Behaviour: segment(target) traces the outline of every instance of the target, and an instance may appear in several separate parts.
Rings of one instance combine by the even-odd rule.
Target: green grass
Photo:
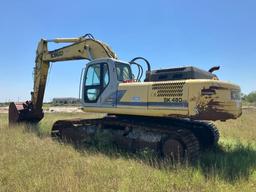
[[[116,191],[232,191],[256,191],[256,110],[246,110],[240,119],[216,123],[220,130],[222,136],[218,147],[210,151],[204,152],[198,161],[192,164],[179,164],[173,165],[169,162],[165,162],[150,158],[146,158],[141,155],[130,154],[100,150],[95,150],[94,148],[84,149],[76,149],[70,145],[59,143],[51,140],[49,136],[51,126],[53,122],[59,119],[82,117],[83,118],[89,118],[95,116],[95,114],[59,114],[60,113],[47,114],[43,121],[36,128],[25,125],[9,128],[7,124],[7,114],[0,114],[0,192],[29,191]]]

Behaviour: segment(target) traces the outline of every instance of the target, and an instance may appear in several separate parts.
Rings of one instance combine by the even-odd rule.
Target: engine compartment
[[[195,67],[189,66],[187,67],[172,68],[156,70],[149,71],[147,72],[145,81],[158,81],[177,80],[196,79],[213,79],[218,77],[212,73]]]

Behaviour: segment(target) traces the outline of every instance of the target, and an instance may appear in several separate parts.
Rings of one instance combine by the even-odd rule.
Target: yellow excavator
[[[82,119],[60,120],[53,125],[51,136],[63,139],[67,139],[77,142],[86,142],[93,138],[99,133],[108,133],[110,142],[131,151],[138,151],[146,148],[154,151],[157,155],[177,159],[195,159],[201,150],[211,147],[217,143],[219,138],[219,133],[216,127],[209,121],[236,119],[242,114],[240,92],[240,87],[234,84],[220,80],[213,72],[220,67],[213,67],[208,72],[194,67],[184,67],[152,70],[149,62],[144,57],[137,57],[128,62],[121,61],[108,45],[96,39],[90,34],[86,35],[78,38],[61,38],[50,40],[41,40],[37,48],[34,72],[34,87],[31,100],[24,103],[10,103],[9,110],[9,123],[28,122],[38,123],[44,116],[42,108],[45,89],[50,62],[85,59],[89,61],[84,69],[80,84],[82,111],[89,112],[103,113],[108,114],[102,118],[94,119]],[[47,46],[49,42],[70,44],[50,52]],[[145,70],[138,61],[144,61],[147,66]]]

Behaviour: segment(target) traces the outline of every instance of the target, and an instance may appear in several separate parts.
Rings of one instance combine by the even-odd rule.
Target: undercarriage
[[[204,150],[212,147],[217,144],[219,137],[219,133],[214,124],[204,121],[195,121],[187,119],[161,118],[131,116],[107,116],[101,119],[83,119],[61,120],[57,121],[53,126],[51,136],[62,140],[71,141],[80,144],[89,142],[93,140],[97,137],[102,137],[107,136],[108,142],[117,146],[130,152],[135,152],[147,149],[152,150],[158,157],[170,158],[176,161],[190,160],[194,160],[198,158],[200,150]]]

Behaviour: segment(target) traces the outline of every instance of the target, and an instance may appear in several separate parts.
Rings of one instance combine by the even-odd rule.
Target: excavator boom
[[[88,60],[92,60],[100,58],[110,58],[117,59],[117,56],[108,45],[95,39],[91,34],[86,34],[85,36],[78,38],[59,38],[50,40],[46,40],[42,39],[39,43],[37,48],[34,71],[34,85],[33,92],[31,92],[31,101],[27,101],[24,103],[10,103],[9,110],[9,122],[13,123],[25,121],[30,122],[38,122],[44,117],[42,108],[43,101],[47,79],[50,62],[55,62],[73,60],[80,60],[84,59]],[[48,50],[48,42],[61,43],[71,43],[70,45],[51,51]]]

